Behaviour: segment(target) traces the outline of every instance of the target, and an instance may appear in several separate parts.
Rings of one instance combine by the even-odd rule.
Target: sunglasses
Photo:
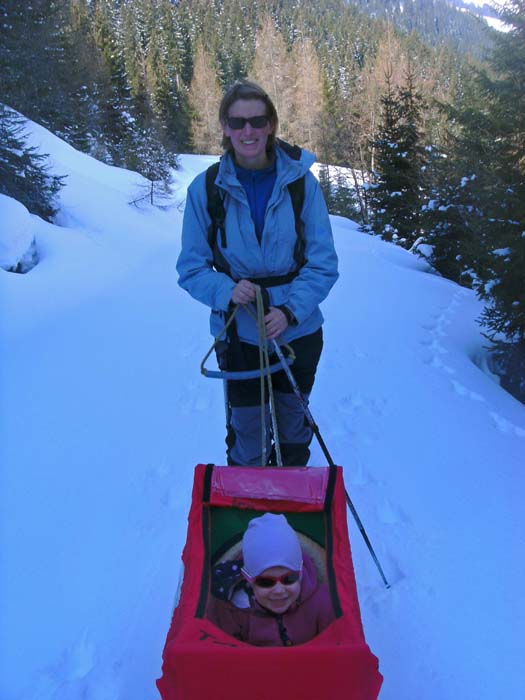
[[[239,130],[243,129],[247,122],[251,127],[257,129],[265,127],[269,122],[269,117],[265,115],[257,115],[259,116],[248,117],[250,118],[238,117],[227,117],[226,121],[229,127],[233,130]]]
[[[293,571],[277,576],[258,576],[250,580],[250,583],[260,588],[268,589],[274,587],[278,582],[285,586],[291,586],[300,580],[301,572],[297,571]]]

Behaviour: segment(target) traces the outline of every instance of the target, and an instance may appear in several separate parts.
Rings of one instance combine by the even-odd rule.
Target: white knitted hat
[[[252,519],[249,523],[242,540],[242,547],[244,563],[244,570],[249,577],[253,578],[259,575],[268,568],[282,566],[294,571],[300,571],[302,567],[302,553],[300,543],[297,534],[289,524],[284,515],[267,513],[262,516]]]

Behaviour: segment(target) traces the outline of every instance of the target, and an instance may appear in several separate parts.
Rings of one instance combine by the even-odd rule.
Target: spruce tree
[[[482,84],[491,103],[491,121],[495,154],[493,174],[495,182],[490,218],[485,223],[485,234],[490,253],[491,263],[485,271],[479,270],[483,281],[481,294],[488,304],[481,320],[494,346],[503,380],[516,396],[525,402],[525,146],[525,3],[521,0],[509,0],[501,17],[511,28],[510,32],[499,35],[492,57],[492,65],[497,72],[497,77],[484,76]]]
[[[36,149],[28,145],[24,119],[0,102],[0,192],[17,200],[26,206],[30,212],[50,221],[56,212],[58,204],[57,195],[63,184],[63,177],[51,174],[46,163],[47,155],[38,153]]]
[[[131,203],[136,204],[147,201],[152,205],[163,205],[171,192],[172,171],[177,168],[177,156],[165,148],[159,140],[157,131],[153,128],[143,127],[134,139],[133,147],[129,149],[128,162],[128,167],[140,173],[148,181]]]
[[[386,89],[382,98],[383,118],[378,137],[373,144],[376,150],[375,180],[370,201],[373,212],[373,230],[386,240],[398,242],[408,248],[418,239],[421,233],[421,209],[424,203],[425,189],[424,175],[425,161],[425,151],[421,143],[420,123],[422,107],[421,97],[416,90],[412,71],[409,67],[405,79],[405,83],[399,90],[393,87],[391,72],[386,75]]]

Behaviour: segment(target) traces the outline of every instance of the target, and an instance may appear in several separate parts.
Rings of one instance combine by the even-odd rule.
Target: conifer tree
[[[323,88],[320,64],[312,41],[308,38],[302,38],[294,44],[292,51],[292,60],[295,67],[295,84],[293,113],[293,120],[289,127],[295,143],[316,153],[320,150],[324,119]]]
[[[374,211],[372,228],[386,240],[393,240],[409,248],[418,238],[421,232],[420,214],[424,201],[425,184],[423,179],[425,160],[419,127],[422,106],[420,97],[415,88],[412,71],[408,70],[403,88],[397,90],[393,88],[391,72],[386,75],[386,90],[382,98],[383,112],[383,120],[378,137],[375,142],[377,157],[375,174],[376,178],[371,199],[371,206]]]
[[[163,36],[157,33],[153,33],[150,38],[148,46],[146,64],[146,78],[153,114],[160,123],[165,124],[169,119],[171,113],[172,103],[171,97],[172,95],[170,75],[167,63],[166,47],[163,44]]]
[[[73,122],[78,98],[76,91],[75,72],[72,68],[65,28],[69,17],[69,6],[66,2],[39,0],[28,3],[21,3],[14,0],[4,0],[0,7],[0,76],[2,91],[0,96],[3,101],[26,116],[62,134],[65,125]]]
[[[487,304],[482,321],[494,346],[500,372],[506,385],[521,401],[525,402],[525,147],[525,4],[523,0],[509,0],[501,17],[511,28],[510,32],[499,35],[491,61],[498,74],[494,79],[485,75],[482,84],[491,103],[491,127],[494,153],[493,170],[494,184],[488,221],[484,220],[484,236],[490,252],[491,263],[484,269],[478,270],[483,282],[480,292]]]
[[[30,212],[38,215],[47,220],[51,220],[57,209],[57,195],[63,184],[63,177],[50,174],[46,162],[47,156],[38,152],[27,144],[27,139],[24,126],[26,120],[0,102],[0,193],[12,197],[25,205]]]
[[[271,16],[267,15],[262,20],[261,27],[257,33],[255,58],[252,70],[254,78],[267,92],[275,105],[279,119],[279,135],[286,141],[294,141],[294,136],[292,129],[294,118],[294,84],[293,77],[294,73],[293,64],[284,39],[277,29]]]
[[[160,141],[156,130],[152,127],[142,127],[139,132],[132,147],[129,151],[127,166],[131,169],[135,170],[145,177],[148,182],[132,203],[136,204],[146,201],[153,205],[162,204],[171,191],[172,175],[173,170],[177,168],[177,158],[175,154],[166,149]]]
[[[129,147],[133,142],[133,134],[136,124],[130,88],[127,79],[123,55],[119,41],[119,8],[113,4],[111,0],[96,0],[92,18],[92,28],[94,40],[101,62],[101,74],[97,87],[99,91],[97,98],[100,114],[101,132],[95,155],[108,162],[125,166]]]
[[[122,46],[124,66],[129,86],[135,109],[142,122],[148,121],[150,107],[146,84],[145,38],[141,32],[142,26],[141,8],[137,6],[137,2],[130,2],[122,6]]]
[[[185,63],[191,59],[185,55],[184,47],[179,45],[177,34],[179,28],[176,13],[176,6],[169,0],[158,0],[158,24],[165,65],[169,80],[169,95],[164,101],[164,114],[163,129],[166,139],[166,145],[175,150],[188,150],[190,142],[190,122],[188,96],[189,84],[184,81]]]
[[[218,122],[219,107],[222,95],[212,60],[200,42],[197,47],[194,65],[194,71],[189,93],[189,102],[192,113],[191,129],[193,149],[196,153],[211,154],[218,154],[222,153],[220,126]]]

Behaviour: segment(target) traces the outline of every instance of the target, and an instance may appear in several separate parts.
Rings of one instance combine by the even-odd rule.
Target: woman
[[[306,643],[326,628],[334,618],[327,585],[318,583],[316,569],[310,558],[302,552],[297,535],[284,516],[267,513],[251,520],[242,540],[243,567],[241,572],[248,585],[249,598],[247,607],[237,608],[228,600],[211,597],[208,605],[207,616],[212,622],[229,634],[242,641],[258,646],[289,646]]]
[[[296,356],[293,372],[302,393],[307,397],[311,391],[323,343],[321,327],[323,320],[318,304],[324,300],[338,277],[336,256],[327,209],[318,182],[309,171],[315,159],[311,153],[293,149],[276,139],[278,117],[272,101],[258,85],[244,81],[235,83],[223,97],[219,112],[225,150],[215,180],[224,207],[225,221],[223,233],[210,245],[209,231],[212,222],[208,207],[205,172],[196,177],[188,189],[182,236],[182,249],[177,265],[179,284],[195,298],[211,307],[211,331],[216,337],[224,326],[226,314],[234,305],[254,303],[256,282],[267,290],[270,305],[264,321],[269,340],[278,338],[292,346]],[[228,464],[260,465],[263,455],[259,380],[228,382],[231,434],[228,440]],[[308,463],[312,429],[305,424],[303,411],[283,371],[272,376],[282,458],[285,465],[303,466]],[[236,334],[230,336],[228,346],[219,358],[219,365],[231,371],[256,368],[259,364],[257,327],[253,318],[242,306],[236,316]],[[289,185],[304,178],[304,201],[301,213],[301,240],[299,245],[295,214]],[[271,453],[271,437],[269,429],[266,436],[266,455]]]

